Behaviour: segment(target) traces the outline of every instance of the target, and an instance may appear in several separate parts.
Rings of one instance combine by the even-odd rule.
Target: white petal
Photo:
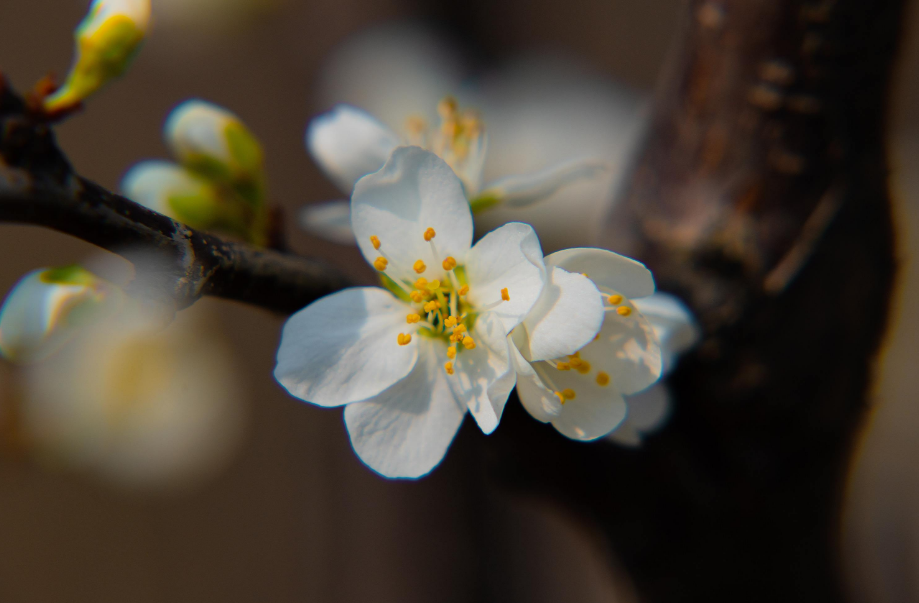
[[[523,323],[527,331],[529,346],[527,356],[531,361],[553,359],[574,353],[592,341],[599,331],[604,320],[604,307],[600,293],[590,279],[580,274],[570,272],[558,267],[550,267],[548,282],[538,302],[527,315]]]
[[[534,173],[504,177],[487,185],[479,196],[493,198],[508,206],[519,207],[529,205],[548,198],[566,185],[583,180],[594,178],[611,168],[610,163],[594,160],[577,160],[566,162]]]
[[[322,406],[331,407],[366,399],[379,393],[406,376],[416,363],[417,355],[416,341],[404,346],[397,344],[398,333],[412,331],[405,319],[412,309],[383,289],[368,287],[347,289],[320,299],[290,317],[284,326],[274,376],[294,397]]]
[[[455,374],[449,377],[449,382],[457,398],[465,403],[483,432],[489,434],[497,427],[510,392],[514,386],[516,376],[510,357],[509,343],[500,320],[490,312],[478,316],[470,333],[476,344],[475,350],[468,350],[458,346],[459,352],[454,362]]]
[[[306,144],[309,152],[330,178],[346,193],[351,193],[355,183],[364,175],[377,171],[384,165],[392,150],[399,145],[399,137],[369,114],[354,107],[342,104],[335,107],[329,112],[314,118],[309,124],[306,134]]]
[[[643,437],[661,428],[669,417],[671,406],[669,391],[666,385],[659,383],[644,391],[627,397],[628,411],[627,419],[607,437],[609,441],[628,447],[640,447]]]
[[[663,374],[667,374],[674,366],[677,355],[693,347],[701,339],[701,332],[690,310],[675,296],[664,293],[656,293],[646,298],[634,301],[635,305],[652,326],[657,336],[661,346],[663,363]]]
[[[466,256],[466,275],[470,289],[467,299],[475,308],[502,301],[502,289],[507,288],[510,299],[495,307],[493,311],[501,320],[507,334],[520,323],[539,298],[546,280],[546,272],[538,238],[530,225],[512,222],[489,233],[478,242]]]
[[[512,343],[510,351],[517,377],[516,385],[518,396],[523,406],[531,416],[544,423],[549,422],[558,415],[562,407],[560,400],[553,392],[545,386],[528,361],[521,355],[516,346]],[[518,327],[515,332],[523,330]],[[510,340],[513,335],[508,335]]]
[[[627,417],[627,406],[625,400],[612,389],[607,389],[603,397],[589,396],[579,393],[575,399],[566,401],[557,417],[552,420],[553,426],[562,434],[572,439],[587,441],[597,439],[606,435],[614,429]]]
[[[545,257],[546,266],[558,266],[572,272],[584,273],[601,289],[611,289],[629,298],[638,298],[648,296],[654,293],[655,287],[652,273],[641,263],[610,251],[596,248],[573,248],[557,252]]]
[[[345,420],[352,444],[357,454],[370,468],[388,478],[415,478],[425,475],[441,462],[465,415],[466,407],[457,401],[447,381],[449,377],[442,366],[447,357],[443,351],[436,351],[435,347],[444,347],[441,343],[419,337],[419,360],[408,376],[369,400],[348,405],[345,410]]]
[[[420,258],[429,269],[422,275],[429,280],[446,276],[440,263],[435,258],[430,244],[424,240],[424,233],[429,228],[434,228],[436,235],[433,241],[441,261],[449,255],[461,261],[471,247],[473,229],[471,212],[463,192],[462,184],[451,168],[436,155],[417,147],[399,147],[394,151],[382,169],[361,179],[355,186],[351,203],[352,226],[360,249],[370,264],[382,254],[389,260],[388,275],[413,280],[419,276],[411,268]],[[369,240],[372,235],[378,237],[382,247],[377,251]]]
[[[309,205],[302,209],[299,216],[301,227],[310,234],[343,245],[352,245],[356,243],[351,226],[350,201],[342,200],[337,200]]]
[[[615,312],[607,312],[598,338],[581,351],[581,357],[589,360],[597,369],[606,371],[611,378],[613,385],[623,394],[630,395],[645,389],[659,379],[662,372],[662,362],[660,346],[651,324],[641,315],[627,298],[619,306],[628,307],[633,311],[627,316],[621,316]]]

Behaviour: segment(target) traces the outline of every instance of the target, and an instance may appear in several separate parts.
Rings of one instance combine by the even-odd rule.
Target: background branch
[[[150,210],[76,175],[59,149],[48,126],[29,112],[23,102],[0,76],[0,221],[37,225],[55,229],[135,260],[154,254],[163,260],[155,264],[162,273],[150,275],[159,290],[169,292],[179,310],[192,304],[204,294],[239,301],[284,313],[296,311],[316,299],[346,286],[346,279],[324,262],[257,248],[197,231]]]

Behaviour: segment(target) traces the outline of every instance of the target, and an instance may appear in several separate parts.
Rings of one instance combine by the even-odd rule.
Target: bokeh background
[[[236,360],[246,419],[239,443],[213,471],[173,488],[135,488],[36,460],[18,445],[4,445],[0,457],[0,601],[222,601],[409,602],[444,601],[634,601],[628,578],[616,570],[615,555],[591,534],[590,526],[543,501],[505,493],[482,494],[483,462],[464,442],[483,435],[468,420],[442,466],[419,482],[387,482],[366,469],[350,450],[340,411],[319,409],[290,398],[270,377],[282,319],[264,311],[206,299],[198,307],[217,327]],[[358,280],[370,278],[356,249],[327,244],[296,229],[295,214],[302,205],[341,196],[306,154],[302,134],[309,118],[329,108],[329,59],[369,29],[409,21],[432,27],[436,38],[463,50],[469,70],[486,75],[532,55],[561,61],[621,91],[629,126],[641,118],[641,100],[651,96],[678,30],[684,4],[676,0],[514,0],[435,3],[407,0],[153,0],[156,23],[129,76],[93,98],[87,110],[58,128],[59,141],[79,173],[112,189],[134,161],[168,155],[159,131],[170,108],[194,95],[224,105],[241,117],[266,145],[271,197],[288,211],[290,244],[296,251],[328,258]],[[911,311],[919,294],[919,113],[919,12],[913,10],[901,62],[891,135],[901,271],[894,318],[877,370],[873,413],[865,428],[847,492],[842,565],[852,592],[858,601],[919,601],[919,378],[919,317]],[[0,5],[0,69],[21,92],[48,72],[65,73],[72,55],[72,30],[89,3],[83,0],[1,0]],[[9,290],[22,274],[39,267],[68,264],[96,253],[88,244],[41,229],[0,225],[0,292]],[[0,363],[0,392],[16,381],[12,366]],[[349,82],[351,93],[362,93],[363,82]]]

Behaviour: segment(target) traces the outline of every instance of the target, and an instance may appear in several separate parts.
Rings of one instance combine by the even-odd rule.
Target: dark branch
[[[154,276],[156,282],[172,295],[177,308],[187,307],[204,294],[240,301],[283,313],[295,312],[315,299],[348,285],[344,277],[323,262],[256,248],[197,231],[106,190],[76,175],[56,145],[51,131],[40,119],[30,114],[21,99],[0,78],[0,221],[44,226],[69,234],[131,259],[141,255],[157,254],[163,260],[156,265],[165,271]]]

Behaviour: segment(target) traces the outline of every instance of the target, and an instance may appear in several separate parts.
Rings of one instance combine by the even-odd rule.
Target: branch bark
[[[606,444],[585,446],[551,438],[512,409],[491,443],[502,483],[553,496],[595,522],[633,578],[643,601],[840,601],[846,598],[838,560],[838,534],[844,482],[855,438],[865,416],[872,365],[886,322],[895,269],[885,137],[891,73],[904,10],[904,0],[696,0],[689,2],[682,42],[661,88],[647,138],[602,242],[648,264],[662,290],[677,293],[690,304],[706,331],[703,345],[683,360],[669,381],[675,401],[671,422],[639,451],[618,450]]]
[[[328,265],[319,261],[257,248],[197,231],[117,195],[75,174],[56,144],[51,130],[40,118],[31,114],[23,102],[0,76],[0,221],[44,226],[79,238],[124,256],[130,260],[144,257],[148,266],[151,253],[162,259],[155,264],[162,273],[152,275],[157,291],[165,291],[178,309],[189,306],[204,294],[239,301],[283,313],[296,311],[318,298],[347,286],[347,280]]]

